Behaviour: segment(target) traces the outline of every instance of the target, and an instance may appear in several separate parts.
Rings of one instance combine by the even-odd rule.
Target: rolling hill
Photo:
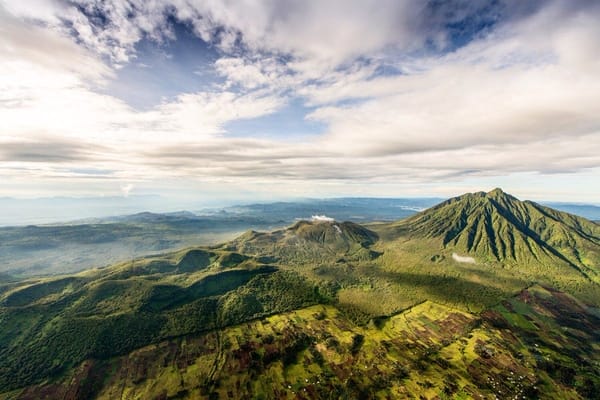
[[[269,232],[249,231],[234,240],[215,246],[190,248],[60,277],[16,280],[0,284],[0,399],[75,398],[428,398],[596,398],[600,392],[600,310],[600,230],[598,225],[579,217],[515,198],[497,189],[490,192],[470,193],[449,200],[401,221],[363,225],[326,219],[299,221],[287,228]]]

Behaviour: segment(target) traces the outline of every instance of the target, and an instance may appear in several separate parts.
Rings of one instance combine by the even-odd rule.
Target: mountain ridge
[[[480,260],[514,264],[534,262],[550,265],[558,259],[575,267],[597,279],[599,254],[597,246],[600,246],[600,226],[581,217],[552,209],[531,201],[521,201],[498,188],[488,192],[468,193],[445,201],[429,209],[394,224],[395,229],[400,232],[408,232],[412,236],[436,239],[440,240],[442,246],[478,256]]]

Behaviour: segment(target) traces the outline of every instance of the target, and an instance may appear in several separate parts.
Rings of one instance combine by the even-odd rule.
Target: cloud
[[[127,1],[76,0],[67,2],[56,0],[36,0],[29,2],[23,2],[16,0],[3,0],[0,4],[12,15],[37,23],[63,35],[71,37],[78,43],[88,50],[107,58],[116,65],[128,62],[135,57],[135,46],[142,38],[147,37],[159,40],[172,35],[167,22],[167,4],[160,2],[147,2],[139,0]]]
[[[126,198],[129,197],[131,191],[133,190],[134,186],[133,184],[123,184],[119,186],[123,196],[124,197]]]
[[[199,37],[218,46],[227,53],[238,51],[241,45],[252,53],[267,53],[291,56],[297,69],[311,75],[331,69],[360,57],[381,57],[386,52],[421,52],[424,47],[430,46],[434,49],[453,48],[453,35],[469,36],[477,33],[481,26],[492,23],[501,16],[509,19],[531,11],[538,2],[526,7],[514,1],[487,2],[462,0],[414,2],[405,0],[336,0],[325,2],[312,0],[299,3],[294,0],[245,2],[227,0],[218,2],[193,2],[182,0],[156,1],[134,0],[76,0],[68,2],[53,0],[37,0],[29,2],[14,0],[2,0],[1,4],[13,15],[42,24],[54,30],[71,36],[85,47],[107,57],[116,64],[126,63],[136,56],[136,43],[147,37],[158,42],[175,37],[171,21],[177,20],[191,25]]]
[[[44,141],[21,140],[15,141],[4,141],[0,140],[0,162],[49,163],[47,162],[55,163],[76,162],[86,161],[93,157],[93,152],[84,145],[79,143],[74,143],[52,139],[48,139]]]
[[[597,143],[600,126],[596,107],[600,102],[600,78],[593,72],[600,61],[599,51],[587,51],[600,44],[600,35],[595,22],[600,13],[588,14],[544,10],[542,14],[520,22],[515,26],[507,26],[492,36],[481,39],[433,62],[426,58],[419,73],[367,80],[347,78],[337,85],[308,87],[304,92],[314,104],[338,101],[349,98],[366,98],[363,102],[347,105],[327,105],[318,108],[307,117],[330,126],[322,145],[334,146],[346,143],[346,150],[356,155],[386,155],[456,149],[489,145],[526,145],[553,138],[572,139],[582,135]],[[539,54],[539,58],[531,59],[531,48],[526,38],[540,38],[542,33],[551,39],[534,44],[534,54]],[[559,13],[562,23],[557,28],[553,24]]]
[[[307,189],[306,181],[325,185],[417,185],[525,173],[554,174],[593,171],[600,165],[600,78],[597,73],[600,66],[600,6],[588,1],[402,1],[260,2],[120,1],[0,1],[0,176],[5,177],[18,170],[29,172],[18,175],[79,179],[64,172],[69,169],[114,170],[106,179],[133,182],[178,180],[228,182],[237,187],[248,183]],[[176,38],[174,23],[183,23],[217,50],[218,59],[209,65],[193,66],[193,70],[209,69],[221,78],[203,90],[182,92],[140,112],[103,89],[125,63],[135,63],[141,40],[159,44]],[[274,117],[293,102],[307,108],[306,123],[317,121],[325,127],[324,133],[265,139],[259,130],[241,138],[227,128],[232,121]]]
[[[121,146],[124,141],[134,141],[142,147],[144,142],[162,141],[166,137],[172,141],[181,139],[196,140],[223,133],[223,125],[229,121],[260,116],[274,112],[285,103],[282,99],[267,94],[253,93],[245,94],[228,91],[214,91],[183,93],[169,101],[165,101],[153,109],[141,112],[135,110],[121,100],[96,90],[113,77],[113,70],[87,50],[77,45],[54,31],[28,25],[2,11],[0,6],[0,45],[4,50],[0,55],[0,137],[25,137],[35,141],[53,137],[59,142],[78,140],[89,145]]]
[[[215,67],[219,74],[228,78],[228,80],[225,86],[240,85],[245,88],[252,89],[266,85],[269,81],[269,76],[264,71],[261,65],[257,62],[252,63],[241,58],[229,57],[222,57],[215,62]]]
[[[112,70],[98,60],[90,53],[78,46],[67,38],[54,31],[31,25],[10,16],[2,7],[0,2],[0,46],[1,50],[0,59],[3,64],[12,64],[16,70],[25,62],[33,67],[44,68],[62,75],[71,74],[92,80],[98,83],[110,78],[113,74]],[[4,75],[13,78],[16,71],[10,71],[11,75]]]
[[[139,119],[146,124],[146,129],[171,132],[171,134],[180,134],[191,139],[196,139],[225,132],[223,126],[226,122],[244,119],[254,118],[273,113],[285,103],[277,97],[253,93],[249,94],[238,94],[228,91],[221,92],[210,92],[188,93],[178,96],[175,101],[161,104],[154,110],[139,114]]]

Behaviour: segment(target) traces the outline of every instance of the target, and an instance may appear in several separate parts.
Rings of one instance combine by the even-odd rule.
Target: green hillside
[[[256,256],[273,257],[283,264],[305,266],[312,263],[334,262],[342,258],[348,258],[354,260],[368,260],[376,258],[378,254],[369,248],[378,240],[378,234],[360,225],[350,222],[321,222],[300,221],[286,229],[265,233],[250,231],[225,246],[226,249]]]
[[[543,282],[582,296],[591,302],[597,303],[600,294],[597,289],[600,278],[600,226],[595,223],[573,215],[551,209],[529,201],[521,201],[499,189],[488,192],[471,193],[450,199],[434,207],[405,220],[379,227],[378,232],[388,242],[402,242],[401,249],[425,250],[425,256],[435,250],[440,251],[439,255],[431,255],[434,259],[451,258],[460,260],[464,255],[473,258],[468,265],[472,268],[490,272],[490,267],[500,267],[502,272],[495,268],[493,274],[506,272],[514,278],[530,283]],[[429,243],[424,248],[423,243]]]
[[[600,317],[600,227],[590,221],[517,199],[497,189],[491,192],[467,194],[447,201],[403,221],[365,225],[333,221],[300,221],[285,229],[264,233],[252,231],[219,246],[186,249],[68,276],[11,281],[0,284],[0,389],[0,399],[25,398],[390,398],[578,398],[593,398],[600,390],[599,345]]]
[[[464,195],[447,201],[397,224],[397,229],[401,232],[409,232],[413,236],[429,238],[440,238],[444,246],[479,256],[482,261],[497,261],[514,264],[538,262],[550,264],[560,260],[597,277],[600,254],[597,249],[600,244],[600,226],[583,218],[551,209],[529,201],[522,202],[498,188],[488,193],[482,192]]]

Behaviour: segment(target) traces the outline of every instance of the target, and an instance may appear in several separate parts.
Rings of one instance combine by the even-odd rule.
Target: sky
[[[303,197],[365,196],[380,197],[448,196],[499,187],[521,198],[600,203],[600,1],[571,0],[327,0],[0,0],[0,197],[105,196],[158,195],[162,198],[208,204]]]

